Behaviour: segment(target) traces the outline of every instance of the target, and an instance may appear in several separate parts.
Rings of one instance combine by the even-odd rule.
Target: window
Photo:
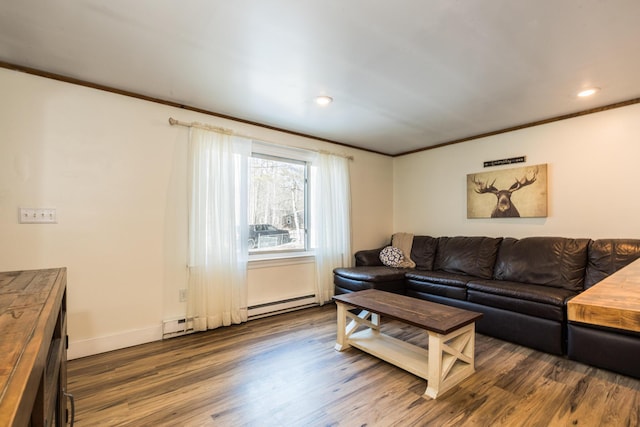
[[[267,152],[274,150],[265,149],[259,150],[259,144],[257,151],[255,147],[249,162],[249,204],[248,208],[249,236],[249,254],[256,254],[271,252],[280,252],[303,251],[308,250],[308,234],[307,230],[308,220],[308,161],[282,156],[287,154],[280,151],[276,155]]]

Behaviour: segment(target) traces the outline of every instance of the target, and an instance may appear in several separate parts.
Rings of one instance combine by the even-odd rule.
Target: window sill
[[[311,263],[315,262],[315,251],[305,251],[303,252],[273,253],[250,255],[248,261],[248,268],[257,268],[283,265],[302,264]]]

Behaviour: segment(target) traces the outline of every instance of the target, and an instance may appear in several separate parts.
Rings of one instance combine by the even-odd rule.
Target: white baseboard
[[[67,352],[67,358],[70,360],[102,353],[151,342],[158,341],[163,339],[163,325],[160,325],[142,329],[128,331],[118,334],[69,342],[69,348]],[[249,308],[249,320],[316,305],[315,296],[303,296],[275,303],[264,304]]]
[[[119,334],[76,341],[70,341],[66,357],[70,360],[110,351],[161,340],[162,338],[162,325],[158,326],[124,332]]]

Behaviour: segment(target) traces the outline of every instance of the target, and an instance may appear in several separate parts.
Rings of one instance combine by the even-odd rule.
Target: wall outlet
[[[187,289],[183,289],[185,288],[179,290],[179,302],[186,302],[187,298]]]

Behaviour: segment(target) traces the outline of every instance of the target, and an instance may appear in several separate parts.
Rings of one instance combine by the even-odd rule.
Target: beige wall
[[[394,230],[439,236],[446,235],[479,235],[520,237],[542,235],[597,238],[614,237],[640,238],[640,199],[637,195],[638,163],[640,156],[640,104],[597,113],[400,157],[394,159]],[[526,165],[548,163],[548,218],[466,219],[466,174],[509,168],[523,164],[483,169],[483,161],[521,156],[527,156]]]
[[[185,287],[186,173],[186,128],[168,126],[168,116],[228,127],[262,140],[311,149],[324,149],[355,156],[351,166],[352,186],[353,250],[377,247],[386,242],[393,231],[409,231],[417,234],[514,236],[545,235],[640,238],[640,198],[635,196],[637,160],[640,156],[640,104],[401,157],[392,158],[343,147],[8,70],[0,69],[0,89],[4,95],[0,107],[0,266],[1,271],[68,266],[70,357],[76,357],[159,339],[162,321],[184,314],[184,304],[178,301],[178,289]],[[466,219],[465,179],[468,173],[483,171],[482,161],[526,155],[528,164],[547,163],[549,176],[549,217],[540,219]],[[256,264],[249,271],[253,299],[257,304],[271,298],[263,292],[266,285],[285,295],[312,287],[312,264],[299,260],[290,264],[280,262]],[[58,225],[19,225],[18,207],[57,207]]]
[[[310,149],[323,149],[355,156],[351,165],[354,221],[352,235],[354,250],[381,245],[392,232],[393,159],[387,157],[148,102],[0,68],[0,192],[0,271],[68,266],[70,358],[160,339],[162,320],[184,315],[184,304],[178,302],[178,290],[186,285],[186,128],[168,126],[170,116],[186,121],[199,121],[234,129],[257,139]],[[308,264],[279,262],[264,268],[253,268],[250,273],[250,287],[258,289],[283,283],[290,287],[277,291],[286,294],[298,279],[301,288],[308,288],[313,281]],[[59,224],[35,225],[18,224],[18,207],[55,207]],[[257,301],[268,299],[262,292],[252,296]]]

